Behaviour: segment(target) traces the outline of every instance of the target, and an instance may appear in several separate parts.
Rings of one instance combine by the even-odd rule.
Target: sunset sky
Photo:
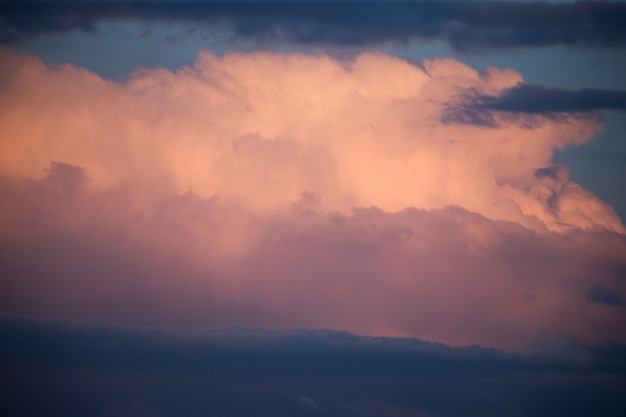
[[[166,1],[131,0],[7,1],[0,2],[0,324],[3,415],[124,416],[551,416],[626,416],[626,2],[423,1]]]

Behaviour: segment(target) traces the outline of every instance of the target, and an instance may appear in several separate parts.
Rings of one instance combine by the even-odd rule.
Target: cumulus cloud
[[[623,310],[585,300],[589,286],[600,280],[618,294],[626,294],[624,225],[609,205],[569,179],[569,168],[550,161],[555,150],[588,142],[602,126],[594,115],[493,115],[493,126],[461,126],[441,120],[450,102],[461,100],[469,89],[493,96],[523,81],[514,70],[489,68],[482,73],[451,59],[426,60],[418,65],[381,53],[368,53],[343,62],[324,55],[233,53],[220,57],[202,51],[193,67],[136,71],[127,81],[113,82],[74,66],[47,64],[35,58],[3,51],[0,73],[1,178],[0,263],[3,289],[0,300],[2,311],[62,318],[173,326],[212,326],[233,323],[279,327],[339,328],[366,334],[410,335],[455,344],[481,343],[514,349],[537,334],[570,334],[582,340],[623,339]]]
[[[175,73],[164,70],[138,70],[127,82],[115,83],[73,66],[49,66],[34,58],[5,54],[3,110],[1,122],[7,133],[1,146],[6,174],[36,179],[55,161],[85,169],[93,188],[107,187],[127,179],[162,192],[191,192],[203,198],[219,197],[239,201],[254,210],[275,209],[298,201],[302,193],[319,197],[321,207],[344,212],[356,206],[373,206],[392,211],[410,207],[429,209],[457,205],[491,218],[517,222],[536,229],[599,228],[624,232],[622,223],[609,206],[568,180],[567,168],[560,169],[560,176],[535,177],[536,169],[553,169],[551,159],[554,150],[587,142],[602,127],[594,117],[498,119],[499,129],[459,127],[439,122],[441,115],[463,88],[494,93],[517,84],[522,77],[514,70],[489,68],[482,74],[450,58],[423,62],[422,68],[386,54],[366,53],[347,63],[324,56],[232,53],[222,58],[202,51],[194,67],[184,67]]]
[[[69,3],[63,2],[8,1],[0,6],[4,19],[0,21],[0,42],[8,43],[21,41],[32,36],[67,32],[72,30],[95,31],[100,20],[131,18],[145,21],[182,22],[190,26],[193,32],[221,33],[226,39],[250,41],[259,43],[280,42],[301,45],[371,47],[387,42],[404,43],[414,40],[440,40],[448,43],[454,50],[467,52],[556,45],[592,47],[623,47],[626,43],[626,31],[623,23],[626,16],[626,7],[623,3],[602,1],[557,3],[516,1],[498,2],[478,1],[334,1],[330,2],[298,1],[263,2],[255,1],[209,1],[171,2],[117,1],[113,2],[88,0]]]

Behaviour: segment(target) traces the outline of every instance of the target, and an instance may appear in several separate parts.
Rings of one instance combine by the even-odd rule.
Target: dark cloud
[[[548,166],[550,167],[545,167],[537,169],[535,172],[535,176],[538,177],[548,177],[554,179],[558,179],[559,175],[559,167],[557,166]]]
[[[611,90],[587,88],[576,90],[564,89],[531,84],[521,84],[507,90],[498,97],[482,96],[474,97],[474,104],[481,109],[512,112],[538,114],[572,112],[583,112],[599,110],[617,110],[622,111],[626,110],[626,91],[620,90]]]
[[[348,333],[325,330],[268,330],[257,328],[230,327],[218,329],[169,331],[149,328],[107,327],[95,324],[76,325],[0,316],[0,368],[3,374],[0,410],[6,415],[105,415],[187,416],[206,415],[247,416],[371,416],[375,415],[408,416],[422,415],[435,416],[522,415],[545,416],[620,416],[626,412],[624,344],[610,343],[586,347],[586,358],[578,361],[549,357],[514,354],[477,346],[455,348],[416,339],[363,337]]]
[[[556,45],[596,47],[623,47],[626,43],[626,4],[613,2],[581,2],[562,4],[552,4],[544,2],[490,2],[374,1],[363,2],[343,1],[321,2],[306,1],[238,2],[214,1],[164,2],[123,1],[33,2],[8,1],[0,5],[0,41],[7,43],[16,42],[32,36],[59,33],[73,30],[94,31],[98,20],[116,18],[134,18],[152,21],[176,21],[188,23],[203,29],[223,28],[237,39],[264,41],[283,41],[304,45],[351,46],[368,46],[388,42],[404,42],[414,40],[441,40],[449,44],[455,51],[473,51]]]
[[[465,94],[460,103],[455,103],[444,109],[441,118],[442,123],[465,124],[487,127],[497,127],[497,122],[494,112],[504,112],[499,118],[505,120],[518,115],[524,115],[530,128],[533,123],[532,116],[541,115],[556,118],[563,114],[574,113],[592,112],[603,110],[626,111],[626,91],[614,89],[605,89],[585,88],[578,90],[565,89],[525,83],[521,83],[514,87],[505,90],[497,96],[478,94],[474,91],[469,91]]]
[[[465,106],[451,106],[444,109],[440,118],[440,121],[445,124],[464,124],[485,127],[494,128],[498,126],[491,112],[482,109]]]
[[[613,306],[625,306],[626,302],[622,296],[616,292],[608,288],[602,283],[596,282],[587,290],[586,294],[586,298],[589,302]]]

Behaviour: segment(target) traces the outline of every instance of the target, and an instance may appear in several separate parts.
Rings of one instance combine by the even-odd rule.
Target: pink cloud
[[[132,324],[172,326],[216,326],[234,323],[275,327],[327,327],[367,334],[409,335],[454,344],[480,343],[516,349],[537,335],[572,335],[582,340],[623,339],[625,308],[586,295],[595,287],[609,294],[625,295],[626,243],[623,224],[610,206],[569,179],[569,170],[550,161],[555,150],[588,142],[601,127],[595,117],[496,116],[496,127],[464,126],[442,122],[442,111],[469,89],[492,95],[523,80],[514,70],[490,68],[482,74],[450,58],[424,62],[420,66],[380,53],[364,54],[347,63],[322,56],[235,53],[220,57],[202,51],[195,65],[177,70],[139,70],[127,81],[113,82],[69,65],[51,66],[31,57],[2,52],[0,111],[0,155],[2,311],[77,320],[100,320]]]

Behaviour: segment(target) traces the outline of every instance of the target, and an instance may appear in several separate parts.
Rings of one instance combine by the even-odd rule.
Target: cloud
[[[497,96],[476,96],[472,97],[466,111],[477,112],[484,110],[490,110],[534,114],[546,114],[584,112],[600,110],[611,110],[626,111],[626,92],[621,90],[586,89],[572,90],[522,83],[503,91]],[[475,122],[470,118],[469,123]],[[489,117],[487,114],[482,117]]]
[[[200,330],[115,327],[92,324],[79,325],[2,316],[0,320],[0,368],[11,382],[10,393],[0,399],[0,409],[24,415],[37,415],[44,411],[53,415],[155,416],[188,415],[285,415],[364,416],[383,415],[402,416],[499,415],[574,416],[584,415],[615,416],[626,410],[623,394],[626,375],[623,344],[613,343],[586,346],[586,357],[576,361],[555,357],[512,354],[476,346],[455,348],[440,344],[405,338],[374,338],[327,330],[294,330],[288,331],[233,327]],[[31,401],[20,401],[26,395]]]
[[[493,128],[497,127],[498,120],[502,121],[528,114],[527,123],[531,124],[535,123],[532,115],[539,115],[555,118],[563,117],[568,114],[595,113],[601,110],[626,111],[626,91],[619,90],[593,89],[588,88],[577,90],[566,89],[523,83],[501,90],[496,95],[490,94],[486,95],[471,88],[461,98],[451,102],[442,112],[441,121],[447,124],[470,125],[481,127]],[[537,170],[552,170],[551,166]],[[497,112],[499,112],[499,118],[495,118]]]
[[[448,103],[460,98],[468,88],[482,93],[504,91],[522,80],[514,70],[489,68],[483,74],[452,59],[425,60],[421,67],[382,53],[365,53],[350,61],[337,61],[326,56],[234,53],[221,58],[203,51],[193,67],[183,67],[175,73],[163,69],[138,71],[128,81],[116,83],[71,66],[48,66],[35,58],[5,53],[5,65],[2,123],[9,135],[1,145],[7,174],[37,179],[54,161],[86,170],[91,185],[98,190],[127,180],[134,184],[142,183],[148,194],[158,184],[158,192],[191,192],[205,199],[216,197],[238,201],[255,210],[272,210],[297,202],[303,193],[318,199],[321,208],[345,213],[358,206],[375,206],[391,212],[409,207],[428,209],[457,205],[493,219],[517,222],[534,229],[565,230],[570,228],[605,229],[623,232],[625,228],[610,206],[569,180],[567,168],[561,167],[559,177],[536,177],[536,169],[552,169],[551,157],[556,150],[590,141],[602,125],[594,115],[560,118],[493,116],[498,129],[460,127],[440,122]]]
[[[303,396],[299,396],[297,402],[298,402],[298,406],[307,411],[311,413],[314,413],[320,411],[320,408],[316,402],[312,398],[305,396],[301,395]]]
[[[586,293],[586,299],[592,303],[596,303],[614,306],[622,306],[626,305],[625,301],[621,295],[611,290],[605,286],[601,283],[594,283],[588,290]]]
[[[514,70],[490,68],[480,73],[450,58],[423,62],[418,66],[382,53],[367,53],[345,62],[322,55],[234,53],[221,57],[203,51],[193,67],[136,71],[127,81],[113,82],[74,66],[46,64],[34,57],[3,52],[0,77],[0,125],[4,134],[0,143],[0,245],[0,311],[63,319],[160,326],[219,326],[227,324],[287,328],[336,328],[369,335],[410,335],[455,345],[477,343],[516,350],[540,333],[552,338],[570,334],[583,342],[623,340],[624,310],[586,301],[585,293],[597,281],[619,294],[626,293],[626,243],[623,224],[609,205],[569,179],[569,168],[551,162],[555,150],[588,142],[601,126],[597,118],[583,114],[555,119],[538,115],[505,118],[495,113],[496,127],[461,127],[440,122],[443,109],[470,88],[494,95],[522,81]]]
[[[0,29],[0,41],[7,43],[18,42],[32,36],[60,33],[73,30],[95,31],[100,20],[127,18],[166,22],[183,22],[198,30],[239,40],[263,43],[280,41],[301,45],[367,47],[389,42],[404,43],[414,40],[441,40],[448,43],[455,51],[473,52],[478,51],[557,45],[592,47],[623,47],[626,43],[626,31],[623,24],[626,14],[626,5],[620,2],[578,2],[566,3],[526,2],[467,2],[391,1],[358,2],[350,1],[320,2],[304,1],[270,2],[231,2],[209,1],[152,3],[140,1],[113,2],[89,1],[68,4],[61,2],[26,2],[10,1],[2,5],[3,25]]]

